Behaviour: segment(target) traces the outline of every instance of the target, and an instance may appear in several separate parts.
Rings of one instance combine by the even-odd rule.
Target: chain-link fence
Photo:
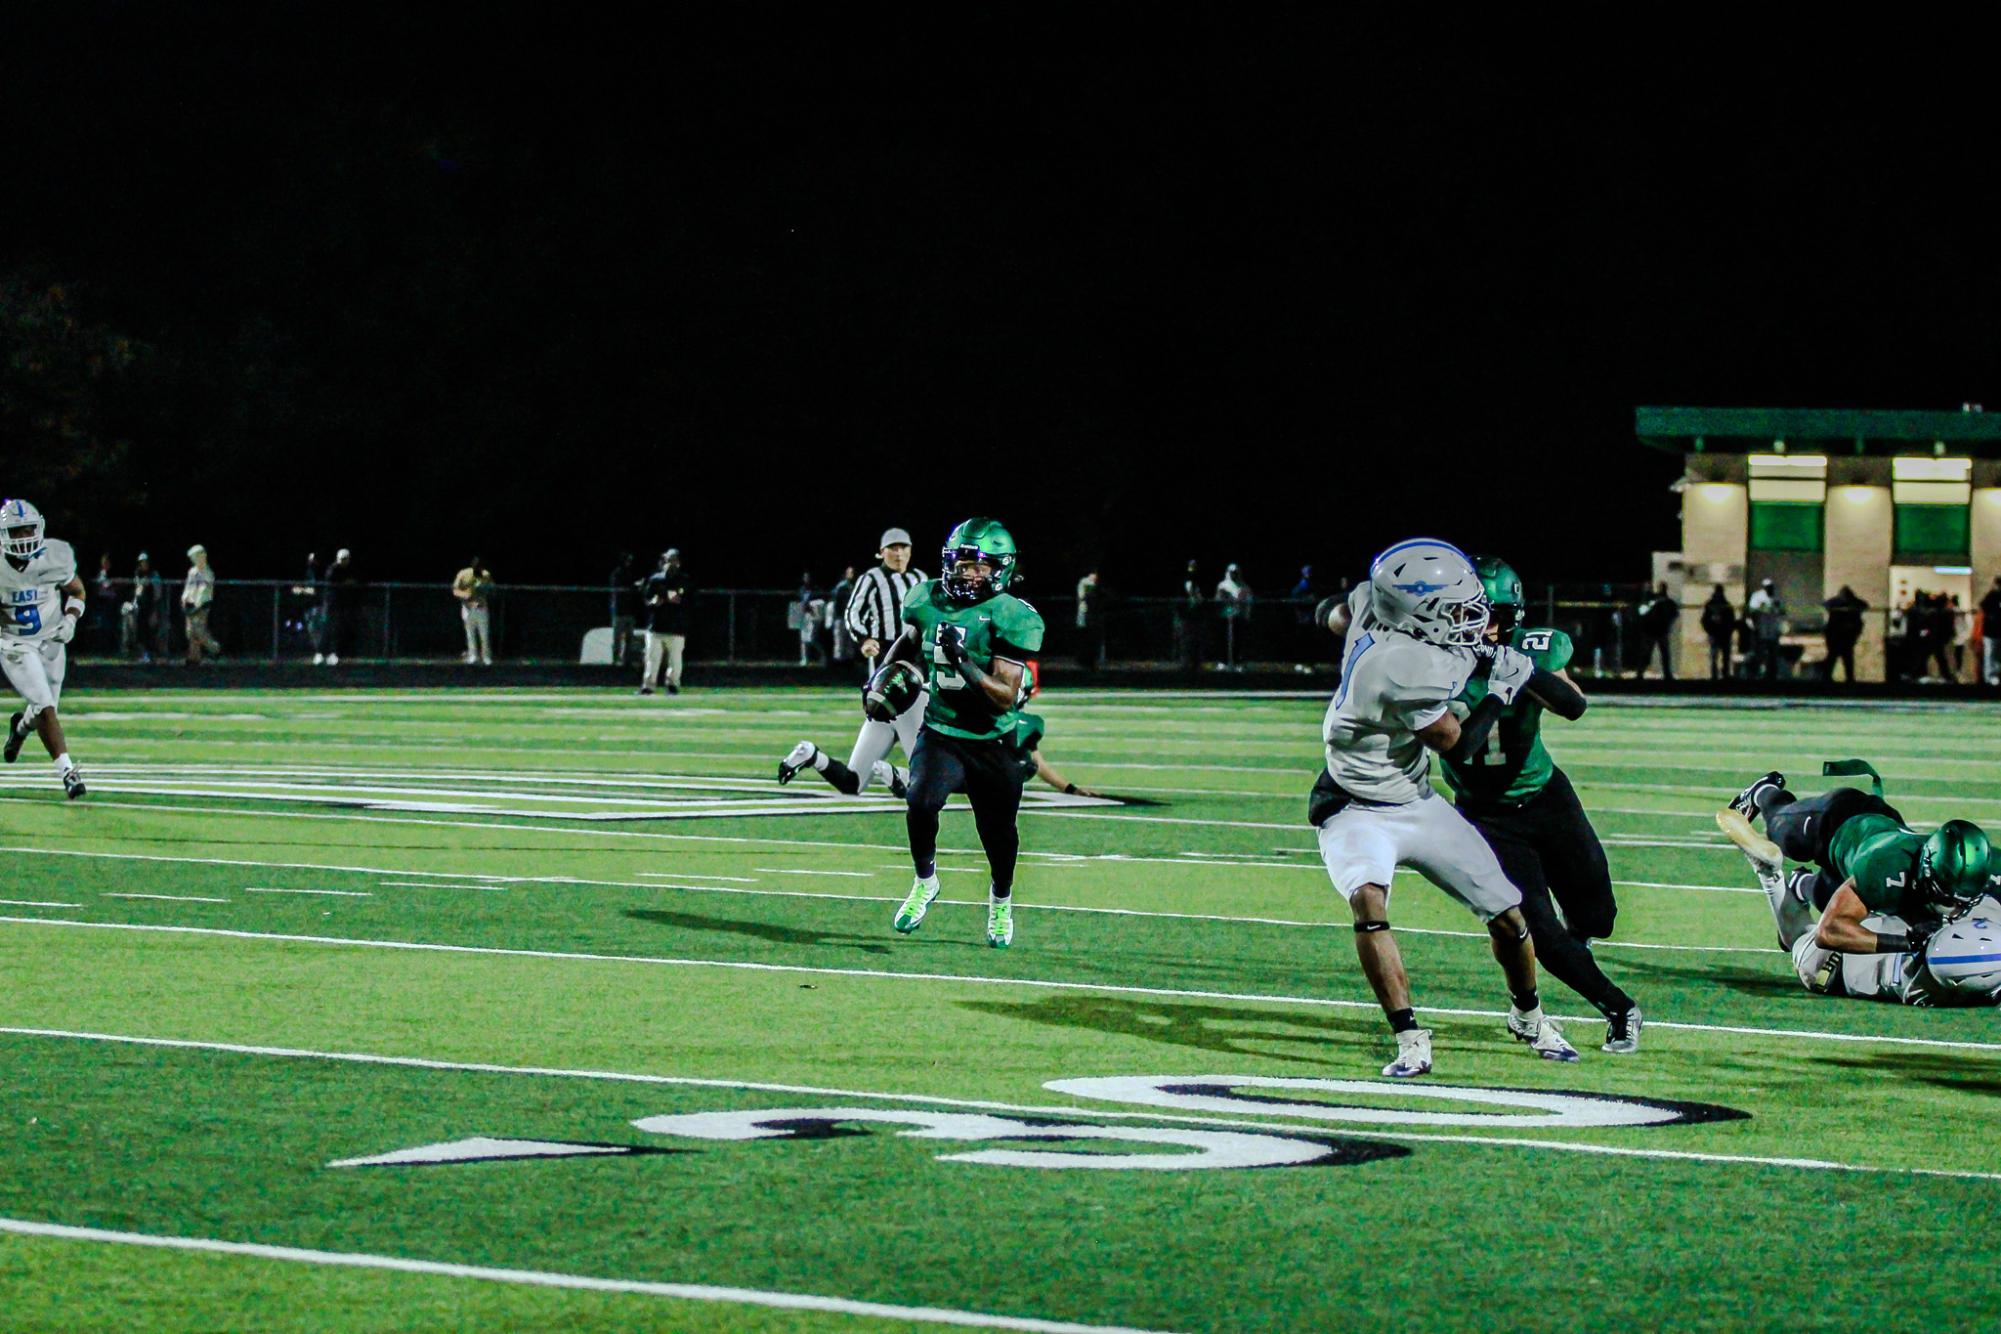
[[[1046,657],[1085,668],[1151,667],[1191,672],[1310,671],[1331,669],[1339,646],[1314,624],[1310,601],[1273,598],[1240,603],[1099,595],[1082,606],[1072,596],[1033,599],[1047,622]],[[333,654],[358,661],[449,660],[468,656],[468,641],[461,606],[446,584],[382,583],[346,585],[333,601],[319,588],[280,581],[232,580],[217,583],[208,626],[228,657],[279,662]],[[830,599],[774,590],[696,590],[684,612],[690,663],[838,666],[859,656]],[[624,636],[613,619],[613,594],[605,587],[502,585],[494,590],[488,610],[490,654],[508,661],[610,662],[614,654],[636,669],[643,648],[644,614]],[[1529,598],[1528,620],[1564,631],[1574,641],[1573,673],[1586,676],[1659,675],[1658,647],[1639,615],[1647,590],[1616,585],[1536,590]],[[178,581],[163,581],[158,596],[133,599],[129,582],[113,598],[95,597],[74,648],[82,657],[173,660],[188,652]],[[1867,615],[1882,665],[1862,674],[1874,680],[1979,679],[1983,644],[1959,624],[1873,609]],[[1816,679],[1827,670],[1826,613],[1818,606],[1785,620],[1776,649],[1768,650],[1740,619],[1727,641],[1727,672],[1738,678]],[[1689,660],[1677,625],[1671,636],[1677,677],[1708,677],[1709,663]],[[1684,606],[1679,616],[1700,619],[1701,606]]]

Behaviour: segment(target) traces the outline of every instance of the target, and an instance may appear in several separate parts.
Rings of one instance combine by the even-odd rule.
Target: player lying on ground
[[[1566,774],[1554,764],[1540,736],[1544,705],[1526,690],[1504,708],[1483,748],[1441,760],[1458,808],[1492,847],[1506,876],[1522,894],[1521,911],[1530,928],[1538,963],[1607,1017],[1607,1031],[1601,1050],[1625,1055],[1637,1050],[1643,1018],[1632,997],[1605,976],[1590,948],[1591,939],[1610,936],[1617,912],[1606,855]],[[1486,640],[1524,652],[1536,666],[1576,688],[1564,669],[1572,658],[1572,642],[1561,630],[1523,626],[1524,598],[1520,577],[1503,560],[1482,556],[1474,562],[1491,610]],[[1486,682],[1475,676],[1453,704],[1455,714],[1468,714],[1488,692]]]
[[[898,799],[905,798],[907,771],[899,771],[886,761],[893,746],[900,745],[906,758],[912,755],[928,701],[928,689],[900,712],[879,718],[864,707],[864,719],[845,765],[806,740],[799,742],[779,764],[778,781],[782,786],[809,765],[841,792],[854,796],[879,781]],[[883,532],[878,549],[879,565],[863,574],[856,582],[843,617],[864,659],[876,664],[886,643],[894,640],[901,631],[902,604],[912,589],[926,582],[923,571],[910,568],[911,544],[908,532],[894,527]]]
[[[995,520],[974,517],[954,528],[941,555],[941,578],[912,589],[903,604],[904,630],[889,652],[893,661],[916,661],[927,673],[930,697],[912,755],[906,821],[916,880],[892,923],[899,934],[917,931],[940,888],[935,869],[939,814],[953,791],[967,795],[991,873],[987,935],[989,945],[1003,949],[1012,941],[1012,887],[1020,843],[1016,825],[1024,772],[1015,740],[1030,658],[1042,645],[1045,624],[1032,606],[1005,591],[1014,573],[1017,551],[1012,535]]]
[[[1718,823],[1744,852],[1769,900],[1783,949],[1790,951],[1800,982],[1816,994],[1887,1000],[1916,1005],[1993,1005],[2001,994],[2001,903],[1989,896],[2001,890],[2001,860],[1978,825],[1951,819],[1928,836],[1916,834],[1879,794],[1845,786],[1802,800],[1787,790],[1783,775],[1773,771],[1753,781],[1717,815]],[[1759,835],[1751,822],[1762,817],[1769,837]],[[1805,863],[1787,874],[1785,859]]]
[[[1373,561],[1369,579],[1349,597],[1345,618],[1325,617],[1331,629],[1348,632],[1340,685],[1324,719],[1325,764],[1310,797],[1309,812],[1329,875],[1352,909],[1358,957],[1398,1042],[1398,1056],[1382,1072],[1391,1077],[1421,1076],[1432,1068],[1431,1033],[1415,1023],[1408,978],[1386,912],[1396,867],[1410,865],[1485,922],[1510,995],[1507,1030],[1542,1057],[1573,1062],[1578,1055],[1539,1006],[1535,947],[1521,909],[1522,896],[1479,833],[1430,787],[1429,752],[1462,761],[1482,750],[1504,709],[1533,684],[1539,698],[1566,716],[1582,715],[1582,696],[1514,648],[1486,643],[1487,603],[1478,575],[1462,551],[1435,539],[1416,539],[1391,546]],[[1486,694],[1462,721],[1448,707],[1478,670],[1485,678]]]
[[[7,603],[0,611],[0,670],[26,706],[12,715],[0,757],[14,763],[30,733],[39,735],[69,799],[85,796],[86,784],[68,752],[66,737],[58,716],[58,703],[66,670],[66,648],[84,612],[84,586],[76,568],[73,550],[68,543],[46,538],[44,519],[34,505],[16,498],[0,503],[0,595]]]

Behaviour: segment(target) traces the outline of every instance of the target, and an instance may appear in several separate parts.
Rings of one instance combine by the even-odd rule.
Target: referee
[[[894,640],[902,630],[900,620],[903,601],[909,590],[927,579],[922,571],[909,569],[913,546],[907,530],[893,527],[882,534],[878,551],[880,564],[866,571],[856,582],[844,614],[846,626],[857,642],[865,665],[864,679],[872,672],[885,643]]]

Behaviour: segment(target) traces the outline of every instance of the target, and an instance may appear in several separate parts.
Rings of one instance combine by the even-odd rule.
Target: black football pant
[[[1546,970],[1607,1016],[1632,1006],[1632,998],[1603,974],[1587,942],[1611,934],[1617,912],[1605,853],[1565,773],[1556,769],[1543,791],[1520,806],[1460,804],[1460,811],[1473,823],[1493,849],[1505,873],[1522,893],[1521,910],[1531,932],[1538,960]]]
[[[927,727],[920,732],[911,760],[906,819],[911,854],[918,876],[934,875],[940,814],[950,793],[965,793],[972,807],[978,834],[989,863],[995,897],[1009,896],[1020,845],[1016,823],[1023,787],[1023,772],[1018,750],[1008,740],[974,741],[951,737]]]
[[[1790,860],[1815,864],[1820,869],[1813,891],[1814,907],[1822,910],[1844,881],[1830,866],[1828,850],[1836,830],[1846,821],[1865,814],[1881,814],[1902,823],[1902,814],[1872,792],[1844,786],[1804,800],[1783,789],[1767,789],[1758,796],[1768,835]]]

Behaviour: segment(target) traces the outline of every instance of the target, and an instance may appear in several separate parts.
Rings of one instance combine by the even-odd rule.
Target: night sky
[[[504,581],[600,581],[615,551],[681,546],[703,584],[774,587],[866,557],[883,525],[909,526],[927,556],[953,519],[990,511],[1016,529],[1029,590],[1063,591],[1091,564],[1130,592],[1165,591],[1192,556],[1212,579],[1233,559],[1261,591],[1288,587],[1302,562],[1354,571],[1383,543],[1422,530],[1511,556],[1531,583],[1644,579],[1648,551],[1678,545],[1674,460],[1634,442],[1635,403],[1943,407],[1997,398],[1993,110],[1974,56],[1905,67],[1871,53],[1755,47],[1748,31],[1637,43],[1564,25],[1422,32],[1279,7],[1164,27],[1157,6],[918,6],[800,24],[800,6],[672,11],[647,26],[550,7],[75,3],[0,10],[0,490],[34,498],[89,557],[206,542],[224,576],[293,575],[307,551],[350,545],[367,575],[443,579],[478,550]]]

